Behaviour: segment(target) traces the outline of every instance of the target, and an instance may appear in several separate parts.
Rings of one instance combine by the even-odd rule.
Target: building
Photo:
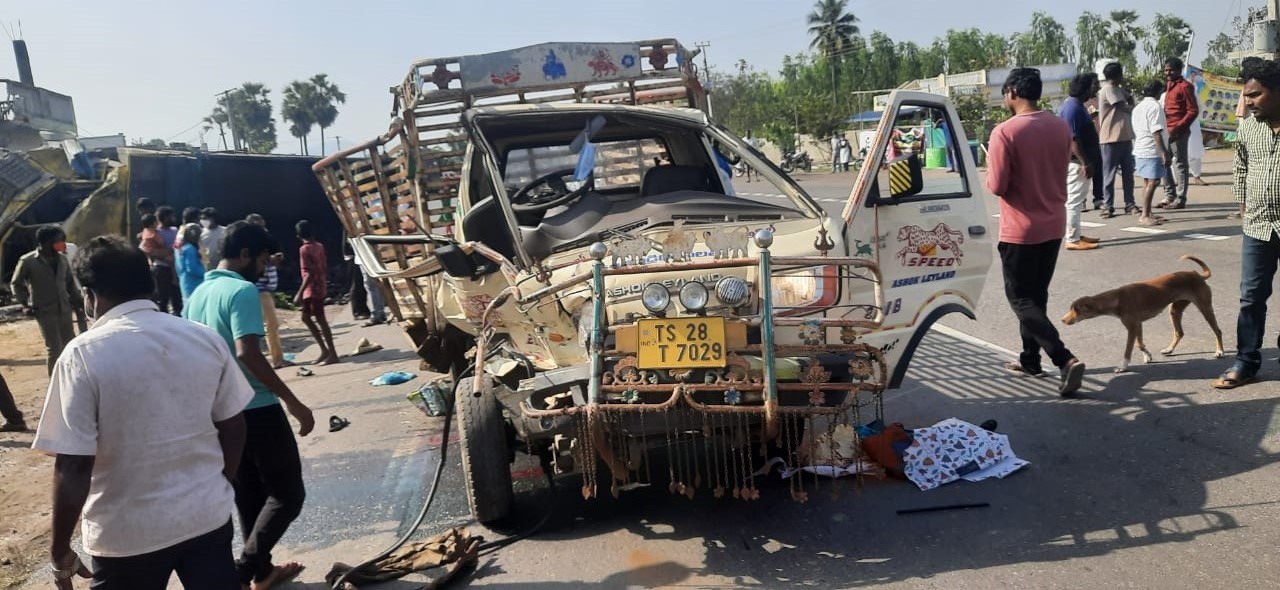
[[[1005,67],[988,69],[956,74],[941,74],[934,78],[926,78],[904,83],[897,89],[918,91],[944,95],[954,99],[964,96],[985,95],[989,105],[994,107],[1002,105],[1002,85],[1013,68]],[[1078,72],[1076,64],[1054,64],[1035,66],[1041,73],[1041,77],[1044,84],[1044,97],[1057,107],[1067,96],[1067,85]],[[884,111],[890,95],[886,94],[874,96],[874,110]]]

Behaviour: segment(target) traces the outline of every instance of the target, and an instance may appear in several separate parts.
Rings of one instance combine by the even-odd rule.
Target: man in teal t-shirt
[[[206,325],[221,334],[256,393],[244,411],[247,432],[243,458],[234,483],[237,509],[244,535],[244,547],[236,562],[241,584],[271,587],[297,576],[304,566],[293,562],[277,566],[271,562],[271,551],[301,510],[305,496],[299,452],[285,410],[300,422],[299,435],[306,436],[314,426],[313,414],[280,379],[262,352],[260,341],[265,332],[261,308],[255,282],[264,271],[269,257],[277,250],[274,241],[264,228],[239,221],[226,229],[219,267],[206,273],[205,280],[192,294],[184,310],[187,319]]]

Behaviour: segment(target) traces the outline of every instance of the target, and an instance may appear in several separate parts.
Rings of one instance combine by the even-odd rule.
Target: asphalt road
[[[885,394],[885,418],[918,428],[952,416],[976,423],[992,417],[1030,467],[1003,480],[953,484],[924,493],[905,481],[818,481],[807,503],[792,502],[784,484],[764,484],[760,501],[714,500],[703,490],[692,501],[653,487],[629,492],[620,499],[582,500],[577,489],[546,490],[528,463],[521,463],[520,517],[504,531],[482,531],[490,540],[551,516],[535,536],[485,556],[467,580],[473,586],[518,589],[681,587],[1126,588],[1274,587],[1280,568],[1275,546],[1280,545],[1280,469],[1280,417],[1277,384],[1267,381],[1233,392],[1216,392],[1207,384],[1231,362],[1212,358],[1212,340],[1204,321],[1191,309],[1186,316],[1187,337],[1176,356],[1117,375],[1112,372],[1123,351],[1124,332],[1116,319],[1104,318],[1061,329],[1067,342],[1091,367],[1081,397],[1059,399],[1051,381],[1009,377],[998,368],[1019,342],[997,269],[993,269],[980,304],[978,323],[955,317],[925,339],[902,388]],[[310,497],[304,514],[286,536],[276,557],[298,559],[310,566],[297,587],[323,589],[322,576],[333,561],[355,562],[385,546],[411,523],[439,456],[440,419],[426,419],[402,399],[411,387],[371,388],[365,381],[387,369],[417,370],[402,336],[393,328],[356,329],[338,317],[339,349],[349,349],[360,335],[372,337],[388,350],[289,380],[323,419],[334,413],[353,422],[340,433],[321,432],[301,442]],[[1190,266],[1177,256],[1192,252],[1212,266],[1217,315],[1233,351],[1239,242],[1239,225],[1229,220],[1228,164],[1213,152],[1205,178],[1219,186],[1192,189],[1192,207],[1167,214],[1166,234],[1135,233],[1133,216],[1103,221],[1087,212],[1088,232],[1105,240],[1097,252],[1063,252],[1051,295],[1050,309],[1057,315],[1076,297]],[[440,494],[418,537],[468,522],[456,450],[450,448]],[[826,207],[838,211],[852,183],[852,175],[808,175],[799,179]],[[990,507],[903,516],[898,509],[983,502]],[[1163,316],[1145,325],[1152,350],[1162,348],[1171,331]],[[425,578],[413,577],[376,588],[415,589]],[[1269,359],[1262,375],[1280,377]]]

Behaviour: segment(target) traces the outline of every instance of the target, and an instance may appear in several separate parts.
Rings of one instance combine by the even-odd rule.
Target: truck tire
[[[468,377],[460,381],[456,389],[457,417],[460,423],[460,438],[462,465],[468,503],[473,517],[481,523],[489,523],[502,519],[510,513],[514,498],[507,435],[501,408],[490,385],[476,395],[473,389],[473,379]]]

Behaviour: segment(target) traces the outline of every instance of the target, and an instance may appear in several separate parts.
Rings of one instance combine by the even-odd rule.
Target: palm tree
[[[1126,72],[1133,72],[1137,66],[1136,51],[1140,40],[1146,37],[1148,31],[1138,24],[1139,14],[1132,10],[1117,10],[1110,13],[1110,21],[1108,25],[1108,38],[1104,40],[1104,45],[1113,58],[1118,59],[1124,65]]]
[[[314,110],[317,102],[317,88],[310,82],[294,80],[284,89],[281,110],[282,117],[290,123],[290,134],[300,139],[303,155],[309,154],[307,137],[316,121]]]
[[[812,37],[810,48],[819,50],[822,55],[833,61],[839,61],[843,51],[850,47],[853,38],[859,34],[858,19],[855,15],[847,11],[849,0],[817,0],[813,11],[808,15],[809,33]]]
[[[344,104],[346,96],[338,87],[327,79],[327,74],[317,74],[311,78],[310,82],[315,87],[315,106],[312,112],[315,124],[320,128],[322,156],[325,152],[324,137],[325,129],[333,124],[338,114],[337,104]]]

